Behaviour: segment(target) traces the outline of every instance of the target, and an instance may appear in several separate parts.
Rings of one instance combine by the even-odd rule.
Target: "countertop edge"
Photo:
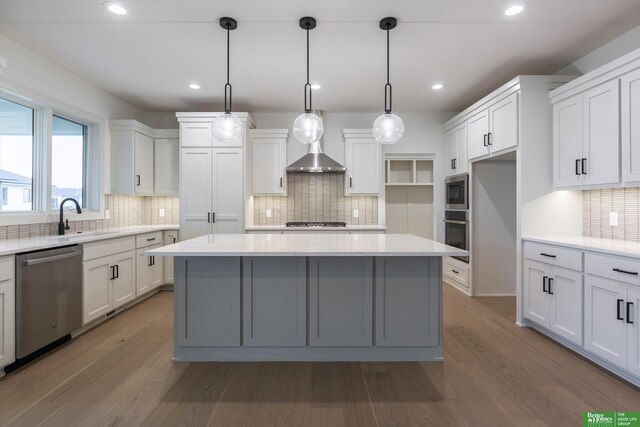
[[[588,245],[568,242],[547,237],[522,237],[522,241],[527,241],[564,247],[571,249],[581,250],[600,253],[608,255],[612,255],[638,259],[640,259],[640,243],[639,246],[638,252],[628,250],[611,248]],[[620,244],[624,244],[625,241],[620,240]],[[613,241],[613,239],[604,239],[607,241]],[[591,238],[595,240],[599,238]],[[634,241],[629,243],[635,243]]]
[[[56,236],[44,236],[20,239],[8,239],[0,242],[0,257],[5,256],[9,256],[21,253],[54,248],[59,247],[85,244],[94,242],[132,236],[147,233],[161,231],[168,231],[179,230],[179,225],[173,224],[167,224],[165,225],[141,225],[139,230],[134,230],[135,226],[130,227],[132,230],[124,230],[112,234],[102,235],[94,235],[88,234],[69,241],[63,242],[53,240]],[[2,249],[2,245],[8,242],[28,242],[31,240],[35,241],[33,245],[8,249]],[[96,231],[116,230],[114,229],[101,229]],[[51,242],[41,241],[45,239],[52,239]],[[79,234],[73,234],[74,237]]]

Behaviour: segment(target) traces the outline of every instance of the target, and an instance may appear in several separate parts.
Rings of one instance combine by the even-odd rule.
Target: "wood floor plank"
[[[162,292],[109,320],[27,366],[0,379],[0,426],[153,426],[160,425],[203,426],[392,426],[516,426],[547,427],[579,425],[581,412],[589,410],[639,410],[640,391],[533,330],[514,325],[515,302],[513,298],[470,298],[445,285],[444,293],[444,362],[402,363],[172,363],[172,292]]]

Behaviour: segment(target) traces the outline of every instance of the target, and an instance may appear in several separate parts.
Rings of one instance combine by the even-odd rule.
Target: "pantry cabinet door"
[[[180,210],[181,234],[183,241],[211,233],[211,213],[212,195],[211,176],[212,148],[188,148],[181,150],[181,181]]]
[[[243,232],[243,199],[244,195],[243,176],[243,148],[221,148],[213,150],[212,168],[210,176],[212,177],[212,213],[213,233],[218,234],[238,234]]]

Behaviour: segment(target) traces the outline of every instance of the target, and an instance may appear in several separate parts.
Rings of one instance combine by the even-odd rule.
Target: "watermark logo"
[[[582,417],[582,427],[640,427],[640,412],[583,412]]]

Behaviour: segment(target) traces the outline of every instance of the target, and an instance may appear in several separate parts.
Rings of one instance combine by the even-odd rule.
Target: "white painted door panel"
[[[489,154],[489,148],[487,142],[487,135],[489,131],[489,110],[487,109],[477,114],[469,119],[467,124],[468,130],[468,158],[471,160],[484,155]]]
[[[550,296],[550,306],[549,329],[580,346],[582,345],[582,332],[583,319],[582,315],[583,301],[583,294],[582,273],[557,268],[553,268],[553,273],[548,286],[548,292]]]
[[[380,193],[380,173],[382,166],[380,159],[380,144],[373,138],[347,138],[345,141],[346,150],[345,155],[345,166],[347,170],[347,176],[345,182],[345,195],[368,194],[372,194],[376,195]]]
[[[151,284],[150,265],[151,261],[149,256],[145,255],[147,248],[143,248],[136,251],[136,296],[138,297],[151,290]]]
[[[586,158],[586,173],[584,177],[584,185],[591,185],[611,184],[620,182],[620,147],[619,124],[620,111],[619,104],[619,80],[614,80],[603,84],[583,93],[583,115],[584,119],[583,150],[583,158]]]
[[[640,181],[640,69],[638,69],[621,77],[621,130],[623,169],[623,181],[627,182],[636,181]]]
[[[180,157],[179,140],[167,138],[165,139],[155,139],[154,144],[155,157],[154,160],[154,178],[155,194],[172,194],[177,195],[179,191],[179,165]]]
[[[445,135],[445,170],[446,176],[454,175],[456,172],[454,161],[457,157],[457,134],[454,128]]]
[[[219,234],[242,233],[243,229],[243,225],[242,221],[243,215],[243,152],[241,148],[222,148],[213,150],[212,183],[213,188],[212,197],[212,220],[214,233]]]
[[[489,108],[490,122],[490,133],[488,142],[491,152],[495,152],[517,146],[518,142],[518,94],[515,93],[493,105]]]
[[[212,122],[194,123],[181,123],[180,128],[180,139],[182,147],[211,147],[213,144]]]
[[[112,264],[115,268],[116,278],[112,280],[113,288],[113,308],[117,308],[134,299],[136,295],[135,256],[135,251],[129,251],[114,255],[112,258]]]
[[[152,138],[138,132],[134,132],[134,159],[135,165],[134,188],[136,194],[153,194],[154,190],[154,142]]]
[[[190,148],[181,150],[181,193],[180,204],[181,208],[180,217],[182,238],[186,240],[211,233],[210,217],[212,202],[211,170],[212,158],[212,150],[208,148]]]
[[[633,286],[629,286],[627,299],[625,302],[625,312],[624,317],[627,324],[628,348],[628,370],[635,375],[640,376],[640,292],[640,288]]]
[[[0,369],[5,366],[15,361],[15,283],[13,277],[5,280],[0,280]]]
[[[259,194],[267,194],[282,195],[286,194],[285,188],[286,184],[285,173],[284,169],[286,166],[286,138],[255,138],[252,142],[252,192],[254,195]]]
[[[111,284],[112,270],[110,266],[111,257],[105,257],[83,262],[83,325],[112,310],[112,288]]]
[[[468,131],[467,124],[465,123],[457,127],[456,131],[457,149],[457,155],[455,165],[455,170],[456,174],[468,173],[468,163],[469,159],[468,154]]]
[[[627,285],[609,280],[587,275],[585,277],[584,320],[584,345],[585,349],[619,366],[626,368],[628,355],[627,342],[627,330],[624,318],[624,302],[627,297]],[[621,319],[618,318],[618,307],[621,307]]]
[[[530,320],[539,324],[545,327],[549,327],[549,295],[545,292],[546,286],[546,281],[550,274],[549,267],[539,263],[526,260],[524,265],[525,271],[524,287],[525,295],[525,317]]]
[[[553,105],[553,134],[554,156],[554,186],[559,188],[566,187],[578,186],[582,184],[583,177],[581,171],[583,123],[582,104],[582,95],[578,94]]]

